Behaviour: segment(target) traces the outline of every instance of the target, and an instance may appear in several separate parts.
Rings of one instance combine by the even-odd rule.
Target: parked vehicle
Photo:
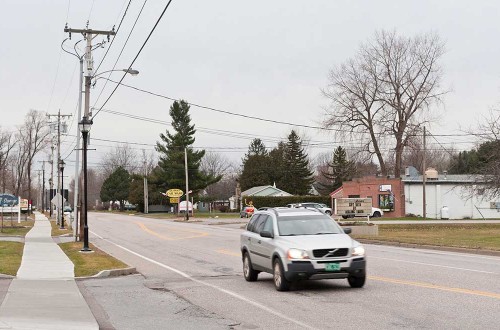
[[[300,203],[298,207],[312,208],[317,209],[328,215],[331,215],[332,213],[332,209],[325,204],[321,203],[307,202],[305,203]]]
[[[378,218],[383,216],[383,211],[379,208],[372,207],[372,210],[370,216],[369,214],[369,218]],[[353,215],[342,215],[343,220],[344,219],[353,218],[355,217],[354,213]],[[366,216],[362,216],[365,217],[366,219]],[[357,215],[356,217],[358,217]]]
[[[293,281],[312,279],[347,279],[351,287],[359,288],[364,286],[366,278],[366,263],[364,247],[348,235],[350,229],[343,230],[332,218],[317,209],[295,208],[271,208],[267,210],[255,212],[240,237],[244,277],[246,281],[257,281],[259,272],[266,272],[272,274],[275,287],[278,291],[288,291]]]
[[[255,208],[252,206],[245,206],[240,212],[240,218],[250,218],[254,213],[255,212]]]

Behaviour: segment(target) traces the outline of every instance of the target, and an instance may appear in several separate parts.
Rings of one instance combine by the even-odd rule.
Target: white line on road
[[[169,266],[147,257],[140,254],[100,236],[94,232],[90,231],[93,235],[118,247],[134,255],[159,266],[166,269],[176,273],[181,276],[192,281],[212,288],[236,298],[252,305],[269,313],[308,329],[315,329],[315,328],[285,315],[274,310],[259,303],[249,299],[236,293],[222,288],[210,283],[196,279],[185,273],[175,268]]]
[[[498,274],[495,272],[484,271],[478,270],[465,268],[449,266],[427,263],[417,262],[404,260],[396,259],[381,257],[370,256],[370,259],[374,258],[375,259],[380,259],[392,261],[408,263],[422,265],[438,267],[445,268],[460,270],[467,271],[482,273],[491,274]]]
[[[366,243],[365,246],[369,246],[371,250],[371,248],[375,248],[380,250],[389,249],[400,250],[417,253],[436,254],[441,255],[445,255],[459,257],[465,257],[477,259],[484,259],[489,260],[500,261],[500,257],[480,255],[481,254],[472,254],[457,252],[444,252],[436,250],[430,249],[426,249],[425,247],[419,248],[408,248],[395,246],[385,245],[379,245]]]

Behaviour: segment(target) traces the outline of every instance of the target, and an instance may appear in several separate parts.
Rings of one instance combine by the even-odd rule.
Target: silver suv
[[[256,281],[260,272],[265,272],[273,274],[274,284],[278,291],[289,291],[292,282],[304,279],[342,279],[346,277],[351,287],[360,288],[365,284],[366,276],[366,264],[365,251],[362,245],[347,235],[351,229],[343,230],[332,218],[316,209],[292,208],[271,208],[255,213],[250,220],[240,238],[244,277],[248,281]]]

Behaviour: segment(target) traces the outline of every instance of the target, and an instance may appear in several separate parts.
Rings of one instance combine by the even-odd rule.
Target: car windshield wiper
[[[319,232],[312,235],[324,235],[333,234],[337,234],[339,233],[329,232]]]

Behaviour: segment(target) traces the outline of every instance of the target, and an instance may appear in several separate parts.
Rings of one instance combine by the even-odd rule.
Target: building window
[[[348,198],[360,198],[360,195],[348,195]]]
[[[379,208],[385,211],[393,211],[394,209],[394,199],[393,195],[385,194],[382,194],[378,195],[378,202]]]

